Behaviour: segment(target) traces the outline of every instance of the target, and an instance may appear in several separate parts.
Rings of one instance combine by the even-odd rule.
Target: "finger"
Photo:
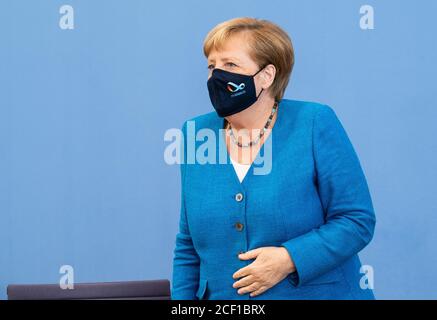
[[[235,282],[234,282],[233,286],[234,288],[238,288],[250,285],[251,284],[254,282],[254,277],[251,275],[247,275],[249,276],[244,277],[241,279]]]
[[[236,279],[246,276],[250,275],[252,271],[252,269],[251,265],[249,265],[247,266],[242,268],[238,270],[238,271],[233,274],[233,278]]]
[[[256,248],[258,249],[254,249],[238,255],[239,259],[244,260],[254,259],[261,253],[262,249],[263,248]]]
[[[264,286],[261,286],[261,287],[254,291],[250,293],[251,298],[252,297],[257,296],[261,294],[267,290],[268,289]]]
[[[250,285],[239,289],[237,292],[237,293],[241,295],[244,294],[251,292],[257,291],[259,289],[260,285],[258,282],[255,282]]]

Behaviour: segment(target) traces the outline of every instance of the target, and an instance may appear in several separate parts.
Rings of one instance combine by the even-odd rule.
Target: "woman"
[[[208,62],[209,75],[207,85],[214,111],[191,119],[194,130],[211,129],[226,147],[226,154],[230,163],[186,163],[192,149],[184,142],[184,161],[181,165],[182,191],[180,223],[174,253],[172,291],[172,299],[375,299],[372,290],[361,286],[360,260],[357,253],[365,247],[373,237],[375,216],[366,180],[354,149],[332,107],[315,103],[282,99],[294,62],[293,47],[287,34],[276,25],[268,21],[250,18],[238,18],[218,24],[207,36],[204,43],[204,52]],[[266,174],[255,174],[255,162],[271,144],[271,170]],[[187,121],[182,130],[187,138]]]

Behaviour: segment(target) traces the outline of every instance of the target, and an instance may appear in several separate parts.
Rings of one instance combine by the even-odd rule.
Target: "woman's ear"
[[[268,64],[264,69],[262,73],[261,74],[261,84],[262,88],[267,89],[271,86],[275,78],[276,72],[276,67],[272,64]]]

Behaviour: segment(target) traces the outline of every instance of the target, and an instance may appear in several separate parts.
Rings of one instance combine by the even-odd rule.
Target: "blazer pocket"
[[[303,286],[309,286],[314,285],[327,284],[339,282],[343,280],[343,276],[339,269],[340,268],[336,268],[323,274],[309,281],[302,285]]]
[[[207,280],[205,279],[200,279],[199,282],[199,286],[197,291],[196,296],[199,300],[202,300],[204,297],[206,292],[207,286]]]

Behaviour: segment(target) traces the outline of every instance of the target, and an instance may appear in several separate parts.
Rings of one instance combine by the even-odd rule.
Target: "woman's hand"
[[[233,284],[233,288],[240,288],[238,294],[250,293],[251,297],[261,294],[281,281],[289,274],[295,271],[295,266],[286,248],[282,247],[261,247],[239,255],[240,260],[246,260],[255,259],[255,261],[245,267],[240,269],[232,275],[234,279],[242,278]]]

